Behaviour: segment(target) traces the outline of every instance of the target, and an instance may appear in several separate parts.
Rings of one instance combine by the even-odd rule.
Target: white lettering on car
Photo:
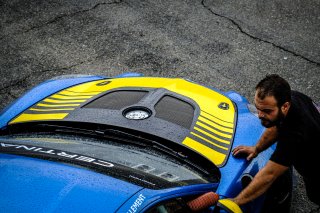
[[[64,152],[60,152],[56,154],[59,156],[60,156],[68,158],[74,158],[79,155],[71,155]]]
[[[54,150],[43,150],[42,148],[38,148],[32,151],[42,152],[41,153],[51,154],[55,155],[57,153],[54,153]]]
[[[99,160],[96,161],[98,162],[92,162],[95,164],[100,165],[106,167],[111,167],[115,166],[111,163],[105,161]]]
[[[29,151],[32,152],[44,153],[47,154],[54,155],[71,159],[75,159],[79,161],[91,163],[101,166],[106,167],[114,167],[114,164],[104,161],[90,157],[74,154],[72,154],[56,150],[52,149],[47,149],[40,147],[30,146],[30,147],[26,145],[20,145],[4,143],[0,143],[0,148],[16,149]]]
[[[87,162],[92,162],[96,160],[96,159],[88,157],[82,156],[80,156],[75,159]]]
[[[1,143],[1,147],[5,147],[6,148],[10,147],[21,148],[27,150],[33,150],[37,148],[38,147],[28,147],[23,145],[19,145],[11,144]]]
[[[31,147],[21,146],[17,146],[17,148],[21,148],[29,151],[29,150],[33,150],[37,147]]]
[[[127,213],[135,213],[142,204],[144,201],[146,197],[142,194],[141,193],[131,206],[129,210],[128,209]]]

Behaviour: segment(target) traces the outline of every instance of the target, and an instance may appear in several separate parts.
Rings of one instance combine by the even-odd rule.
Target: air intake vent
[[[193,106],[186,102],[176,98],[169,96],[165,96],[161,98],[161,99],[155,106],[155,110],[156,112],[155,117],[160,118],[179,125],[189,129],[191,127],[194,115],[194,110]]]
[[[120,91],[116,91],[108,93],[105,95],[91,102],[85,106],[83,107],[86,108],[99,108],[108,109],[119,110],[122,108],[138,103],[148,92],[146,91],[134,91],[136,90],[126,91],[122,90]]]

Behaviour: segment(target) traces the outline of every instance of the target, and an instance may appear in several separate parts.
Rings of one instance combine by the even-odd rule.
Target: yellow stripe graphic
[[[216,151],[194,140],[188,137],[183,141],[183,144],[192,149],[202,154],[216,165],[218,166],[222,164],[224,161],[226,157],[226,155]]]
[[[224,140],[213,135],[203,130],[196,127],[195,126],[194,130],[198,131],[210,137],[211,138],[212,138],[222,143],[226,144],[230,144],[230,141]]]
[[[222,133],[221,131],[214,129],[207,125],[198,121],[197,120],[196,125],[197,125],[209,131],[210,132],[217,134],[219,136],[230,139],[232,138],[232,134],[230,134]],[[225,139],[220,139],[223,140]]]
[[[46,98],[35,106],[44,107],[40,109],[33,107],[27,109],[34,112],[34,114],[23,113],[16,118],[11,121],[10,124],[14,123],[30,121],[43,120],[60,120],[66,117],[70,113],[53,113],[59,111],[73,111],[75,108],[95,95],[97,95],[107,90],[106,86],[98,86],[96,85],[106,80],[100,80],[92,82],[85,83],[66,89],[50,96]],[[69,95],[69,97],[61,95],[62,94]],[[45,112],[53,112],[51,113],[42,114]]]
[[[83,95],[87,96],[85,95],[93,96],[98,94],[102,92],[75,92],[67,90],[63,90],[65,91],[62,91],[58,94],[67,95],[75,96],[78,95]]]
[[[203,117],[199,116],[198,119],[198,120],[203,122],[208,125],[215,127],[215,128],[225,132],[232,133],[233,133],[233,129],[231,129],[220,126],[213,122]],[[226,135],[222,133],[221,133],[219,134]]]
[[[55,95],[50,96],[53,98],[62,99],[70,100],[79,99],[88,99],[94,96],[90,95],[92,96],[79,96],[81,95],[75,96],[65,96],[57,94]]]
[[[213,142],[195,133],[191,132],[191,134],[209,143],[215,146],[225,150],[228,150],[228,148],[224,147]]]
[[[81,103],[86,101],[86,99],[80,100],[58,100],[47,98],[43,100],[44,102],[55,103],[62,103],[60,104],[69,103]]]
[[[23,113],[25,114],[22,114],[18,117],[12,121],[11,120],[10,124],[20,122],[28,121],[45,120],[57,120],[62,119],[68,115],[68,113],[64,113],[46,114],[29,114]]]
[[[39,112],[43,111],[41,112],[56,111],[63,111],[68,110],[66,111],[70,110],[74,110],[76,108],[58,108],[44,109],[31,108],[28,110],[35,111],[41,111]]]
[[[49,108],[62,107],[77,106],[81,105],[79,104],[53,104],[51,105],[49,104],[40,103],[35,106],[47,107]]]
[[[229,127],[229,128],[233,128],[233,121],[232,123],[224,121],[216,117],[202,111],[201,110],[200,115],[206,118],[207,119],[209,119],[218,124],[222,126]]]

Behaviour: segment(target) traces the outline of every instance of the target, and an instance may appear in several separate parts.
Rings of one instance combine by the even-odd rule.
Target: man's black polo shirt
[[[270,160],[285,166],[289,166],[293,165],[295,168],[304,179],[308,196],[310,200],[320,205],[320,174],[319,170],[320,168],[320,153],[317,148],[320,142],[320,114],[310,98],[303,94],[292,90],[292,101],[287,115],[278,127],[278,133],[279,131],[277,146]]]

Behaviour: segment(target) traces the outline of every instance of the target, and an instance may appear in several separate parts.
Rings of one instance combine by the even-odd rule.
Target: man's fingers
[[[246,146],[239,146],[237,147],[232,150],[232,154],[234,157],[241,158],[246,158],[247,160],[251,160],[256,157],[256,154],[253,148],[254,147]]]
[[[238,150],[235,152],[233,152],[233,156],[240,158],[242,157],[246,157],[247,155],[247,153],[243,150]]]
[[[235,148],[232,152],[233,156],[240,158],[245,158],[249,159],[253,158],[252,154],[253,154],[251,151],[250,147],[246,146],[239,146]]]
[[[232,150],[233,153],[237,152],[242,149],[243,149],[243,146],[239,146],[235,148]]]
[[[241,153],[241,151],[239,148],[235,148],[232,152],[234,156],[238,155],[240,151]]]

